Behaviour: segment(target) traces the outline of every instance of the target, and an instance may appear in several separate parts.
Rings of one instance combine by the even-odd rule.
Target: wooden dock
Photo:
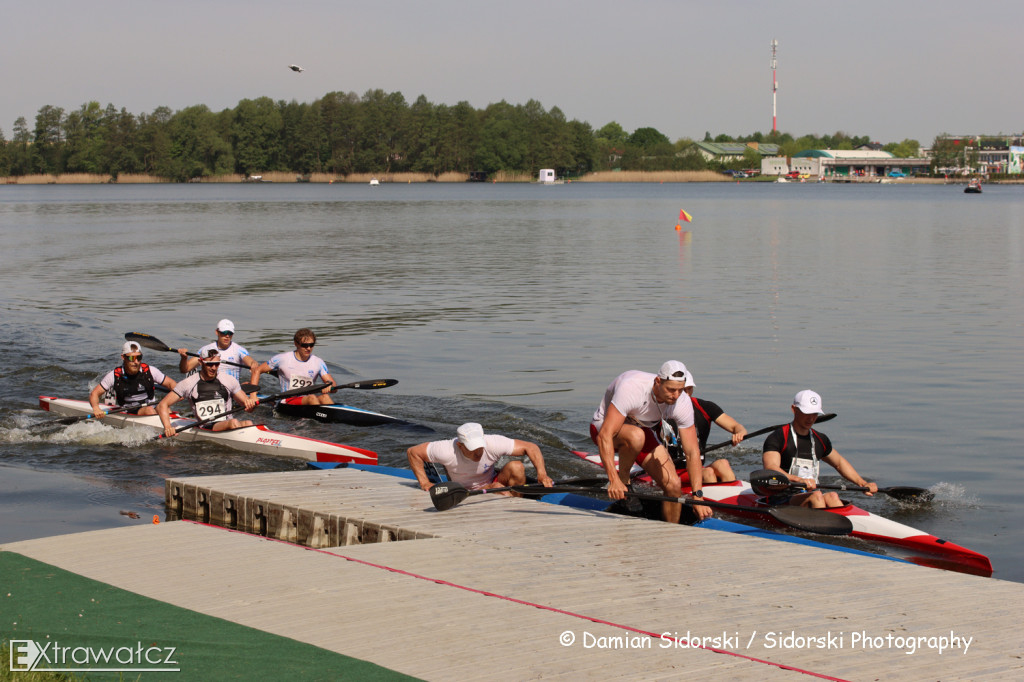
[[[493,495],[474,496],[445,513],[434,510],[427,494],[408,481],[369,472],[343,469],[168,480],[167,505],[189,520],[12,543],[2,548],[154,599],[368,661],[426,680],[553,679],[640,679],[770,680],[819,678],[857,680],[1024,680],[1024,635],[1019,627],[1024,585],[702,529],[662,524]]]

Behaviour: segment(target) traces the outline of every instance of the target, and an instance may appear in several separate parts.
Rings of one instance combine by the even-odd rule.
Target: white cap
[[[217,325],[217,331],[224,332],[229,332],[234,333],[235,329],[232,321],[226,318],[220,320]]]
[[[821,398],[819,394],[811,390],[802,390],[795,395],[793,405],[795,407],[804,414],[813,414],[824,415]]]
[[[691,372],[687,371],[685,378],[684,388],[691,388],[691,387],[695,388],[696,385],[693,376]]]
[[[211,348],[201,353],[200,358],[201,361],[204,362],[215,357],[219,357],[219,352],[217,348]]]
[[[684,382],[689,373],[686,367],[682,362],[671,360],[664,363],[661,367],[657,375],[660,379],[670,381],[680,381]]]
[[[467,423],[460,426],[457,430],[457,436],[459,441],[470,451],[485,447],[484,432],[482,426],[477,423]]]
[[[132,341],[126,341],[122,347],[122,355],[127,354],[137,353],[141,353],[142,350],[140,345],[136,342]]]

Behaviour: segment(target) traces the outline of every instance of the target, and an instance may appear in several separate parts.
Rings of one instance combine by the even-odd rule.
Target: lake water
[[[219,318],[234,320],[237,340],[260,359],[291,348],[290,337],[302,325],[318,332],[317,352],[341,381],[387,377],[400,379],[393,389],[340,393],[337,399],[405,418],[437,431],[398,426],[366,428],[291,421],[262,412],[269,426],[374,449],[383,464],[403,466],[408,445],[450,435],[462,421],[479,421],[489,430],[539,442],[556,477],[592,473],[568,451],[593,448],[586,434],[590,415],[611,379],[626,368],[653,371],[666,359],[682,359],[695,374],[699,395],[719,403],[750,430],[787,421],[792,395],[812,387],[839,417],[821,428],[860,472],[884,484],[935,488],[939,500],[927,508],[901,508],[885,498],[856,500],[860,505],[991,556],[996,577],[1024,582],[1020,443],[1024,294],[1024,187],[986,186],[984,195],[964,195],[960,186],[764,184],[570,184],[565,185],[184,185],[0,187],[0,392],[5,399],[0,407],[0,540],[62,532],[66,525],[38,523],[40,513],[84,519],[90,528],[141,522],[119,513],[162,514],[163,480],[169,476],[298,469],[301,462],[233,453],[209,446],[139,444],[101,425],[89,424],[33,435],[22,427],[48,418],[36,408],[40,394],[85,398],[94,379],[117,364],[124,332],[139,331],[194,349],[211,340]],[[759,468],[761,437],[728,454],[740,474]],[[19,487],[19,470],[50,473],[53,483]],[[175,371],[177,355],[147,351],[146,362]],[[681,208],[694,217],[676,231]]]

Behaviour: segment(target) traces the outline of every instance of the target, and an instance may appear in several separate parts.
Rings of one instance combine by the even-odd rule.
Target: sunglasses
[[[214,368],[218,367],[221,363],[218,361],[214,361],[216,362],[204,362],[204,367],[209,367]]]
[[[122,355],[126,362],[138,362],[142,360],[142,355]]]
[[[223,331],[217,330],[218,335],[229,336],[233,336],[234,332],[230,331]]]
[[[314,347],[315,346],[315,342],[313,343],[303,343],[297,344],[301,347],[306,349],[310,349]]]

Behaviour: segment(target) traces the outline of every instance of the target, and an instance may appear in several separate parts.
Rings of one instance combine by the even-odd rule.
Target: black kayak
[[[408,422],[401,419],[380,413],[356,407],[341,404],[319,405],[302,405],[300,396],[298,399],[287,399],[276,404],[276,411],[283,415],[294,417],[315,419],[322,422],[341,423],[358,426],[369,426],[385,424],[400,424]]]

